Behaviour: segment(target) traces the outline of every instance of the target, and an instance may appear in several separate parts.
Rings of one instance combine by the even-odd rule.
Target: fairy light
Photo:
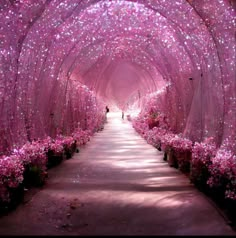
[[[168,83],[177,88],[168,93],[179,99],[181,108],[185,108],[193,100],[192,107],[196,106],[200,99],[202,104],[210,98],[212,105],[206,105],[207,117],[214,117],[218,114],[223,115],[224,127],[219,129],[217,119],[215,123],[211,124],[212,128],[207,127],[207,134],[213,134],[218,130],[222,140],[235,133],[232,129],[235,124],[235,72],[236,68],[235,63],[235,10],[227,1],[217,0],[213,4],[209,1],[186,1],[182,0],[170,1],[147,1],[141,0],[133,1],[109,0],[85,1],[72,0],[52,1],[48,4],[45,0],[37,1],[29,0],[25,1],[21,0],[11,4],[7,0],[0,9],[0,75],[0,109],[4,112],[13,110],[3,103],[4,91],[8,91],[10,95],[17,95],[14,91],[15,84],[27,94],[32,95],[28,98],[36,104],[38,99],[34,99],[34,90],[38,89],[38,93],[45,93],[45,99],[50,97],[50,93],[57,87],[59,95],[63,90],[58,84],[67,80],[65,76],[69,74],[81,81],[93,85],[98,95],[109,98],[108,78],[115,66],[122,62],[131,63],[137,72],[145,71],[146,78],[140,77],[140,84],[144,85],[143,90],[147,92],[151,87],[151,91],[155,92],[160,78],[168,78]],[[182,118],[186,122],[186,130],[190,137],[192,132],[191,128],[195,128],[193,117],[196,113],[193,109],[187,113],[189,120]],[[202,92],[209,92],[209,97],[197,95],[199,100],[193,98],[200,86]],[[123,94],[123,98],[129,98],[132,93],[128,90],[130,82]],[[22,97],[23,92],[18,91],[19,96]],[[217,103],[221,103],[221,107],[217,107]],[[157,77],[160,73],[164,77]],[[195,80],[188,81],[188,77]],[[6,115],[4,123],[8,120]],[[13,96],[11,100],[16,100]],[[40,110],[44,110],[42,105]],[[211,108],[216,108],[216,112]]]

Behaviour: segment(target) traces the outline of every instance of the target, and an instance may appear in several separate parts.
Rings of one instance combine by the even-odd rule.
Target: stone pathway
[[[169,167],[167,163],[163,161],[163,154],[150,145],[136,133],[129,122],[121,119],[121,113],[117,114],[109,112],[108,120],[103,131],[96,133],[89,143],[70,159],[49,171],[49,178],[46,185],[30,197],[26,203],[19,205],[16,210],[5,216],[0,218],[0,235],[81,235],[85,236],[94,235],[222,235],[236,235],[219,211],[209,199],[192,185],[187,177],[176,169]]]

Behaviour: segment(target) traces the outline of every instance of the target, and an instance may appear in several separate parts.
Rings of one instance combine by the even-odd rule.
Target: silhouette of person
[[[122,111],[122,118],[124,121],[124,111]]]
[[[106,112],[105,113],[105,120],[107,123],[107,113],[109,113],[109,109],[107,105],[105,108]]]

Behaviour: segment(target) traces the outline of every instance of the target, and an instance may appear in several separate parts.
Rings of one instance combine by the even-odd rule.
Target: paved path
[[[176,169],[170,167],[162,160],[163,154],[144,141],[134,130],[129,122],[121,120],[121,112],[118,116],[109,112],[108,121],[104,130],[96,134],[88,144],[77,154],[73,158],[50,170],[48,183],[41,189],[26,203],[21,205],[7,216],[0,218],[0,235],[124,235],[236,235],[234,231],[227,225],[226,221],[210,200],[191,185],[188,178]]]

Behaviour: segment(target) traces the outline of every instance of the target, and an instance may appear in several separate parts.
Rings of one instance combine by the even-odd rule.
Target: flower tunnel
[[[148,113],[157,111],[163,114],[170,130],[175,134],[179,134],[193,142],[201,142],[211,137],[218,148],[223,148],[235,158],[236,148],[236,55],[235,28],[236,5],[234,0],[135,0],[38,0],[0,0],[0,139],[0,156],[9,155],[15,148],[19,148],[28,142],[49,137],[55,138],[59,135],[69,136],[78,129],[92,133],[98,130],[104,121],[105,105],[132,112],[136,110],[144,117]]]

